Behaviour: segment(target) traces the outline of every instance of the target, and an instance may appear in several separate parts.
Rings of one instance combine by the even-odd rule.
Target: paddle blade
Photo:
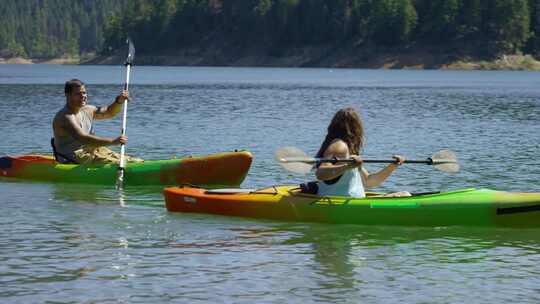
[[[456,155],[453,151],[447,150],[441,150],[433,155],[431,158],[433,162],[433,166],[439,170],[446,172],[450,172],[454,173],[459,171],[460,169]]]
[[[285,170],[296,173],[301,174],[305,174],[309,173],[313,169],[313,165],[303,162],[298,161],[294,161],[294,159],[305,159],[309,158],[303,151],[295,147],[285,147],[278,149],[275,153],[275,158]]]
[[[128,38],[127,40],[128,46],[128,53],[125,64],[128,65],[132,65],[135,57],[135,49],[134,45],[131,40],[131,39]]]

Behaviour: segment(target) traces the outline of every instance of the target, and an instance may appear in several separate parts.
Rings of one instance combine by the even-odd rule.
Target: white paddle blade
[[[283,162],[287,160],[287,159],[294,158],[300,159],[301,158],[309,158],[309,156],[304,152],[298,148],[290,146],[286,147],[283,147],[277,150],[274,155],[276,160],[279,162]]]
[[[281,166],[286,170],[294,173],[301,174],[306,174],[310,173],[313,169],[312,165],[300,162],[280,162]]]
[[[275,159],[279,162],[282,167],[288,171],[300,174],[305,174],[309,173],[313,169],[313,165],[304,162],[296,161],[294,160],[309,159],[309,157],[301,150],[295,147],[285,147],[278,149],[275,153]]]
[[[130,65],[134,63],[133,62],[135,57],[135,49],[134,45],[131,40],[131,39],[128,38],[127,40],[128,46],[128,55],[126,59],[126,65]]]
[[[441,150],[433,155],[431,158],[433,161],[433,166],[439,170],[446,172],[454,173],[459,172],[460,168],[457,158],[456,154],[452,151],[448,150]]]

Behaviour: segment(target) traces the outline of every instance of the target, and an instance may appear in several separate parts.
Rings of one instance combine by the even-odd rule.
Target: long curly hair
[[[359,115],[354,108],[348,107],[349,108],[340,109],[333,117],[327,129],[327,134],[319,150],[316,155],[316,157],[322,157],[327,148],[334,140],[338,139],[342,140],[347,144],[350,154],[358,155],[364,143],[364,131],[362,122]]]

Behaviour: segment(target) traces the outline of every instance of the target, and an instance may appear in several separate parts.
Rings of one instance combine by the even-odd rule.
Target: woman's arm
[[[356,162],[352,163],[338,163],[334,164],[330,163],[323,163],[318,167],[316,172],[316,176],[318,180],[331,180],[336,178],[344,174],[348,170],[361,166],[362,162],[361,158],[357,156],[353,156]],[[326,150],[323,155],[323,158],[332,159],[332,158],[341,159],[345,159],[349,157],[349,152],[347,144],[341,140],[338,140],[331,144]]]
[[[392,163],[387,166],[381,170],[373,174],[369,174],[368,171],[364,168],[361,169],[361,175],[363,179],[364,184],[366,188],[371,188],[376,187],[383,183],[406,159],[402,156],[398,155],[394,155],[393,158],[396,159],[396,163]]]

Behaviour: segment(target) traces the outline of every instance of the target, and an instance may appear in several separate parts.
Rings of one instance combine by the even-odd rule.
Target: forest
[[[179,49],[196,46],[208,46],[235,49],[256,48],[277,56],[285,49],[321,45],[373,50],[390,49],[394,50],[432,46],[458,53],[490,58],[506,54],[524,53],[536,56],[540,55],[540,0],[126,0],[122,1],[114,0],[21,0],[0,2],[0,15],[2,22],[0,29],[0,49],[7,49],[16,55],[34,57],[49,57],[95,52],[104,55],[112,54],[125,46],[125,38],[129,36],[136,42],[138,54],[151,54],[173,53]]]
[[[14,57],[41,58],[52,58],[66,56],[75,57],[87,53],[95,53],[103,48],[103,29],[109,18],[118,13],[126,4],[127,0],[0,0],[0,51]]]
[[[209,40],[223,41],[223,45],[249,47],[255,44],[264,46],[268,52],[279,52],[280,48],[323,44],[327,45],[365,47],[405,47],[423,45],[435,45],[470,48],[484,57],[493,57],[520,52],[538,54],[540,49],[540,0],[141,0],[128,2],[125,13],[109,19],[105,27],[104,53],[118,48],[124,36],[129,35],[142,46],[141,52],[153,53],[168,49],[172,50],[191,45],[197,45]]]

